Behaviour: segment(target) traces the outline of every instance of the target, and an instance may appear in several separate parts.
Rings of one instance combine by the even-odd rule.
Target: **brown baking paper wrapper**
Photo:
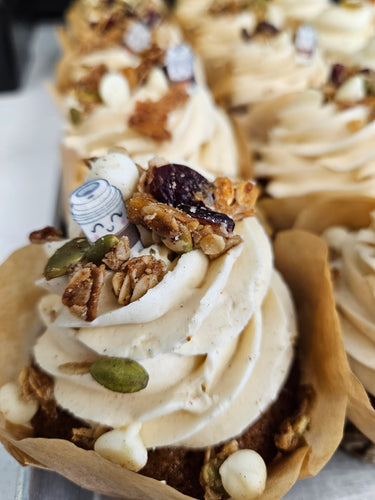
[[[324,242],[314,235],[300,231],[288,231],[278,235],[275,245],[276,264],[291,288],[298,312],[300,334],[299,353],[303,383],[313,384],[316,394],[311,412],[311,425],[305,436],[305,444],[289,455],[279,456],[270,464],[266,490],[262,496],[263,500],[280,499],[298,479],[317,474],[331,457],[338,446],[342,436],[349,395],[353,393],[353,380],[341,340],[338,318],[336,314],[327,259],[328,251]],[[56,471],[83,487],[108,495],[143,500],[156,500],[189,498],[162,483],[127,470],[106,460],[93,451],[86,451],[67,441],[55,439],[33,438],[23,438],[6,424],[3,419],[0,423],[0,440],[11,454],[23,465],[29,464]],[[0,299],[3,306],[0,311],[1,343],[0,385],[15,378],[22,367],[27,363],[28,353],[38,331],[44,329],[37,319],[37,304],[43,292],[34,286],[34,281],[41,274],[45,259],[40,246],[28,246],[14,253],[0,268]]]

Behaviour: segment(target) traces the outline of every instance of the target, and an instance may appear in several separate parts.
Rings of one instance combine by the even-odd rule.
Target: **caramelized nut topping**
[[[62,231],[58,229],[51,226],[46,226],[45,228],[38,230],[34,231],[29,235],[29,239],[31,243],[36,244],[42,244],[46,242],[55,241],[59,241],[62,237]]]
[[[165,263],[161,260],[159,260],[150,255],[137,257],[130,260],[123,266],[123,270],[114,274],[112,281],[113,290],[115,295],[118,299],[119,304],[124,306],[142,297],[150,289],[159,283],[165,275],[167,268]]]
[[[238,245],[242,241],[241,237],[227,231],[225,224],[211,224],[207,221],[203,221],[191,216],[176,208],[170,206],[166,204],[157,202],[152,196],[144,193],[136,193],[130,200],[127,209],[127,215],[129,220],[135,224],[140,224],[153,232],[168,248],[177,253],[182,253],[190,251],[194,248],[201,248],[203,252],[211,258],[216,258],[234,246]]]
[[[91,263],[89,263],[82,269],[75,273],[65,290],[62,299],[63,304],[69,308],[71,313],[81,319],[88,321],[93,321],[97,316],[98,303],[101,291],[104,283],[105,268],[104,264],[98,267]]]
[[[183,85],[174,85],[169,90],[160,100],[155,102],[150,100],[143,102],[137,101],[135,111],[129,119],[129,126],[141,134],[160,142],[171,138],[171,134],[167,129],[168,114],[179,107],[185,104],[189,97]]]

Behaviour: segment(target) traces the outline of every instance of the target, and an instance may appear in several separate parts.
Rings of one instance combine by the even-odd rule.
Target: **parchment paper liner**
[[[292,227],[309,231],[319,235],[328,227],[342,225],[355,230],[368,226],[371,221],[370,212],[375,209],[375,198],[363,196],[351,196],[347,194],[329,193],[318,193],[309,195],[276,199],[272,198],[264,198],[259,203],[259,209],[273,232]],[[357,378],[352,373],[352,380],[350,388],[350,398],[347,413],[348,418],[375,444],[375,411],[372,406],[365,390]]]
[[[302,231],[287,231],[278,235],[275,245],[276,264],[291,288],[299,314],[300,340],[299,346],[303,381],[313,385],[317,394],[312,411],[312,425],[306,436],[306,444],[290,455],[277,457],[270,466],[267,487],[262,500],[280,499],[297,479],[317,474],[331,457],[341,440],[349,394],[353,396],[353,387],[357,388],[358,398],[362,390],[351,373],[342,343],[337,315],[335,311],[329,268],[327,264],[328,249],[320,238]],[[67,441],[55,439],[22,438],[2,420],[0,424],[0,440],[11,454],[23,465],[29,464],[57,471],[81,486],[104,494],[142,500],[156,500],[189,498],[159,482],[124,469],[102,458],[93,451],[85,451]],[[2,306],[0,316],[2,348],[0,354],[0,385],[15,378],[20,370],[27,362],[27,354],[41,325],[37,320],[36,304],[44,292],[34,286],[34,281],[41,273],[45,260],[42,249],[37,246],[28,246],[14,253],[0,268],[0,298]],[[355,414],[352,403],[349,408]]]

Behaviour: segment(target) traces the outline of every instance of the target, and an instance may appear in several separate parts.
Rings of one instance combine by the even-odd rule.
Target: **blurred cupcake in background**
[[[266,192],[276,198],[329,192],[366,195],[375,195],[375,154],[373,146],[375,135],[375,74],[372,70],[335,64],[332,68],[327,84],[320,90],[308,90],[293,94],[269,104],[258,105],[253,110],[248,123],[248,134],[252,137],[256,156],[255,169],[256,176],[266,181]]]
[[[216,99],[222,102],[228,107],[242,106],[277,97],[323,83],[326,76],[326,67],[317,49],[316,32],[309,26],[303,25],[295,32],[286,28],[283,9],[272,3],[264,2],[206,0],[198,1],[179,1],[176,11],[177,18],[186,32],[196,50],[201,56],[206,66],[208,82]]]
[[[369,39],[374,35],[375,21],[375,12],[373,2],[364,0],[344,0],[337,2],[330,2],[330,5],[311,22],[318,34],[319,46],[327,60],[332,63],[336,63],[340,62],[346,64],[351,64],[351,56],[364,47]]]

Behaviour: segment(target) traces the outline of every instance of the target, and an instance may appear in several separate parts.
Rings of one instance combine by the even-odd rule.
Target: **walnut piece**
[[[168,116],[170,112],[185,104],[189,97],[184,85],[173,85],[162,98],[157,101],[146,100],[145,102],[137,101],[135,109],[129,120],[129,126],[141,134],[161,142],[171,138],[171,134],[167,129]]]
[[[47,226],[42,229],[34,231],[30,233],[29,238],[30,242],[34,244],[42,244],[46,242],[55,241],[59,241],[62,237],[62,231],[58,229],[51,226]]]
[[[71,313],[77,317],[86,321],[93,321],[97,316],[98,303],[101,291],[104,283],[105,269],[104,264],[98,267],[90,263],[83,268],[77,271],[73,276],[65,290],[62,299],[63,304],[69,308]]]
[[[21,372],[19,376],[19,383],[21,391],[21,397],[26,401],[37,401],[46,413],[48,413],[53,418],[57,418],[57,413],[53,390],[54,386],[53,380],[50,377],[35,366],[26,366]]]
[[[182,253],[190,251],[195,248],[199,248],[207,255],[211,258],[215,258],[221,255],[231,248],[239,244],[243,240],[240,236],[228,232],[223,225],[204,223],[178,209],[162,203],[157,202],[153,197],[145,193],[135,193],[128,203],[127,212],[128,219],[135,224],[139,224],[144,226],[151,231],[171,250],[177,253]]]
[[[126,262],[130,257],[130,246],[128,237],[124,237],[120,238],[119,242],[108,252],[102,260],[102,262],[108,266],[111,270],[116,271],[120,271]]]
[[[152,288],[160,282],[164,276],[167,270],[166,264],[161,260],[157,259],[150,255],[132,258],[124,265],[123,270],[115,273],[112,279],[113,292],[118,299],[119,304],[123,306],[141,298],[148,290]]]

